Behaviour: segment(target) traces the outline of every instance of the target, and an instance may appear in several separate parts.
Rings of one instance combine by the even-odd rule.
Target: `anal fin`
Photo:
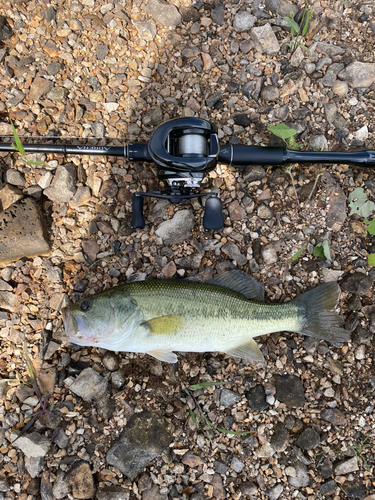
[[[146,353],[161,361],[169,363],[176,363],[178,360],[177,355],[171,351],[160,349],[157,349],[149,351]]]
[[[251,339],[251,340],[244,344],[238,346],[229,350],[225,351],[227,354],[231,356],[245,359],[259,362],[263,362],[264,358],[258,346],[255,341]]]

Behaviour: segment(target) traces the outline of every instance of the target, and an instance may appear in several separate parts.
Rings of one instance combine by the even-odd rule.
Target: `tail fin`
[[[301,328],[299,333],[332,342],[345,342],[349,340],[350,332],[333,325],[342,325],[344,322],[343,318],[331,310],[336,304],[339,297],[340,291],[339,285],[335,282],[327,282],[305,293],[293,300],[294,304],[298,307]]]

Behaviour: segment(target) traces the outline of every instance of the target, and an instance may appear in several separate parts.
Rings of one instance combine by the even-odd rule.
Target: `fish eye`
[[[90,309],[92,304],[91,301],[84,301],[81,305],[80,307],[81,311],[85,312],[89,310]]]

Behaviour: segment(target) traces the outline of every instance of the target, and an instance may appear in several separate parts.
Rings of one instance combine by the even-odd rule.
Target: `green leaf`
[[[13,132],[14,137],[16,145],[12,144],[12,147],[17,151],[23,156],[25,156],[25,151],[23,147],[22,143],[19,138],[16,130],[12,121],[11,119],[10,121]]]
[[[364,223],[367,227],[367,231],[368,231],[370,235],[375,235],[375,218],[370,221],[369,220],[365,220]]]
[[[288,23],[294,32],[294,33],[292,31],[292,37],[295,33],[299,33],[300,29],[299,25],[296,23],[292,17],[287,17],[282,18]],[[292,12],[291,15],[292,16]]]
[[[356,188],[348,197],[349,205],[351,209],[349,216],[354,215],[352,214],[357,214],[363,217],[369,217],[375,209],[375,202],[369,201],[366,194],[362,188]]]
[[[206,387],[218,385],[228,384],[230,382],[204,382],[189,386],[190,390],[195,391]]]
[[[292,257],[287,261],[291,264],[297,260],[306,248],[306,244],[303,244],[301,248],[294,254],[293,253]]]
[[[320,257],[327,261],[331,260],[331,256],[329,246],[328,240],[324,240],[316,245],[314,248],[313,255],[316,257]]]
[[[298,133],[295,129],[288,127],[286,124],[280,123],[276,125],[268,125],[268,130],[274,134],[276,136],[284,140],[288,138],[292,137]]]
[[[375,254],[373,253],[374,254],[369,254],[368,257],[368,265],[370,266],[374,266],[375,268]]]

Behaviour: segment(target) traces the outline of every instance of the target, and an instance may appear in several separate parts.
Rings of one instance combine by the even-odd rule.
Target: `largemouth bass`
[[[349,332],[337,326],[343,324],[343,319],[331,309],[335,307],[339,294],[339,285],[335,282],[325,283],[284,304],[262,304],[263,287],[259,283],[242,271],[232,269],[205,283],[183,280],[154,280],[123,284],[79,301],[63,310],[65,332],[54,334],[55,338],[83,346],[93,346],[115,351],[146,353],[162,361],[173,363],[177,362],[177,355],[172,351],[193,352],[223,352],[233,356],[256,361],[264,361],[263,356],[253,338],[274,332],[291,331],[333,342],[343,342],[348,340]]]

